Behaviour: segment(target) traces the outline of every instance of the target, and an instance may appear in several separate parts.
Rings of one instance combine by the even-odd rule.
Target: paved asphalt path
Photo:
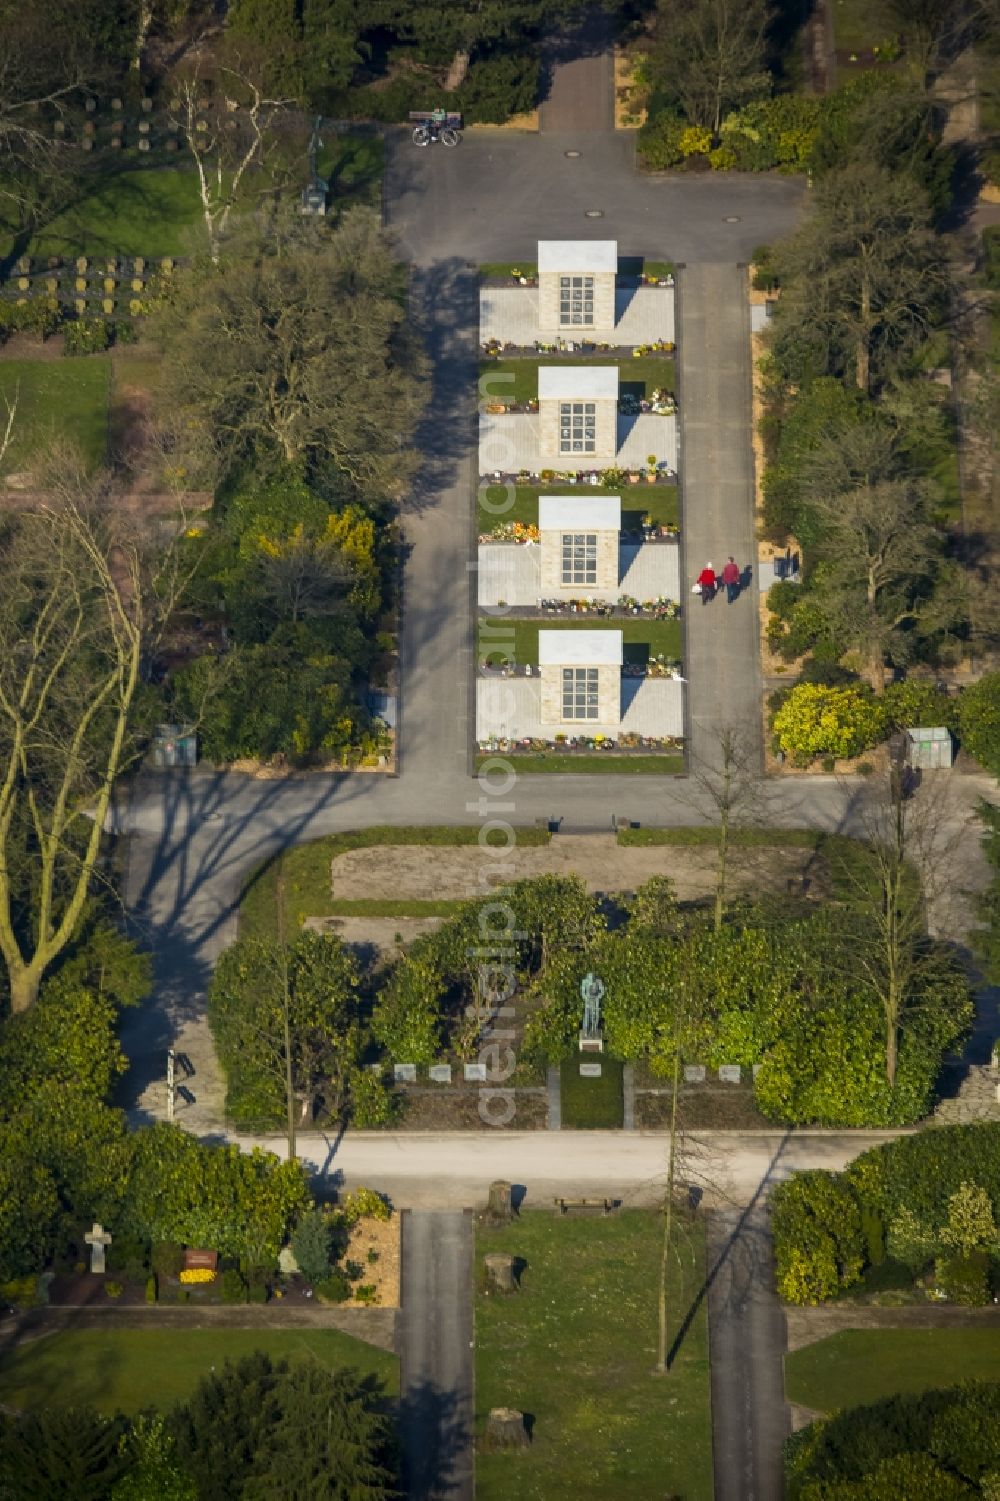
[[[473,1229],[471,1215],[460,1212],[417,1210],[404,1215],[402,1234],[402,1293],[399,1331],[401,1366],[400,1428],[403,1448],[405,1493],[409,1501],[472,1501],[474,1493],[473,1406],[474,1382],[472,1296]]]
[[[753,453],[751,443],[751,386],[749,310],[745,270],[737,266],[707,262],[684,267],[678,274],[680,454],[683,526],[681,534],[684,588],[684,668],[687,679],[687,742],[691,768],[719,768],[723,732],[736,732],[741,762],[762,766],[762,686],[758,637]],[[722,590],[708,603],[690,594],[690,586],[707,561],[720,573],[730,553],[742,569],[752,568],[750,584],[731,606]]]

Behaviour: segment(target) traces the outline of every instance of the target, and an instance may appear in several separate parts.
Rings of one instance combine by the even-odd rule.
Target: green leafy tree
[[[41,1408],[17,1418],[5,1417],[0,1428],[0,1484],[11,1497],[31,1498],[35,1501],[102,1501],[127,1466],[118,1446],[125,1425],[122,1419],[105,1419],[89,1408]]]
[[[949,1199],[947,1223],[941,1231],[941,1242],[965,1257],[980,1249],[995,1250],[998,1244],[998,1231],[989,1194],[980,1184],[963,1182]]]
[[[281,1162],[272,1154],[258,1149],[242,1154],[236,1146],[206,1146],[173,1125],[161,1123],[136,1131],[130,1139],[132,1161],[124,1200],[112,1224],[149,1242],[171,1241],[217,1249],[221,1254],[238,1257],[256,1267],[275,1261],[292,1225],[309,1206],[310,1197],[303,1168],[298,1161]]]
[[[321,1282],[329,1275],[332,1257],[332,1225],[330,1216],[321,1209],[315,1209],[304,1215],[296,1227],[291,1240],[291,1248],[300,1271],[311,1282]]]
[[[958,718],[959,734],[965,748],[988,770],[1000,778],[1000,672],[987,673],[975,683],[964,689],[959,700]]]
[[[109,1494],[109,1501],[197,1501],[198,1493],[194,1480],[184,1473],[176,1458],[176,1447],[162,1418],[139,1415],[133,1420],[129,1432],[120,1438],[120,1453],[130,1466],[126,1474],[116,1482]]]
[[[820,1170],[801,1172],[775,1188],[771,1199],[777,1285],[780,1296],[787,1302],[810,1305],[829,1300],[841,1290],[849,1288],[860,1279],[864,1263],[861,1212],[854,1192],[841,1176]]]
[[[318,1363],[275,1362],[259,1351],[208,1376],[170,1419],[179,1457],[197,1479],[199,1501],[227,1501],[234,1496],[284,1499],[323,1494],[339,1501],[387,1501],[398,1492],[391,1424],[384,1412],[377,1384],[350,1371],[328,1371]]]
[[[273,1121],[285,1117],[289,1136],[289,1151],[294,1156],[296,1124],[312,1117],[321,1098],[334,1119],[347,1110],[351,1075],[359,1065],[363,1040],[359,1017],[357,969],[349,953],[339,939],[303,932],[291,945],[253,938],[239,942],[223,953],[209,987],[208,1015],[228,1083],[227,1108],[237,1119]]]

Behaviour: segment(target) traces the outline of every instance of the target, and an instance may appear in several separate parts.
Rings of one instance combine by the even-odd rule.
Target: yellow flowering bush
[[[840,758],[852,757],[878,742],[885,733],[885,713],[882,703],[863,685],[832,687],[816,684],[804,683],[796,686],[774,716],[772,726],[779,748],[787,754],[800,759],[820,755],[828,755]]]
[[[690,156],[698,154],[708,154],[712,146],[712,134],[710,130],[704,127],[696,126],[689,126],[681,134],[679,141],[679,148],[684,156]]]
[[[178,1277],[182,1284],[187,1286],[209,1284],[215,1280],[217,1274],[209,1268],[194,1268],[182,1270]]]

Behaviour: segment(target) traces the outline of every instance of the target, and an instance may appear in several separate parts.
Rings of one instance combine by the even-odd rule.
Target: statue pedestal
[[[581,1032],[579,1035],[579,1051],[582,1053],[595,1053],[599,1054],[603,1053],[603,1039],[600,1035],[592,1036]]]

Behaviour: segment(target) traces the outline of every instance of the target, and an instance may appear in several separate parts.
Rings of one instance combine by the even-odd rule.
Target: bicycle
[[[412,134],[412,140],[415,145],[425,147],[438,142],[448,147],[456,147],[460,140],[460,132],[451,126],[444,126],[439,129],[435,127],[421,124],[414,128]]]

